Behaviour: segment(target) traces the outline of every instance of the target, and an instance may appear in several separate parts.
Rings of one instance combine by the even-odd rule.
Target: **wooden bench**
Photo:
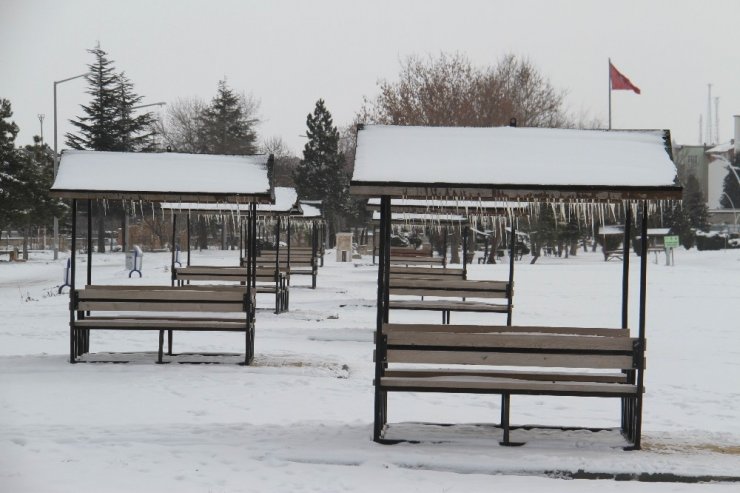
[[[13,249],[0,250],[0,255],[6,255],[9,257],[9,261],[12,262],[17,261],[19,256],[19,252],[17,248],[13,248]]]
[[[310,248],[308,252],[304,251],[294,252],[291,248],[290,259],[290,270],[286,269],[288,258],[287,251],[280,251],[280,262],[281,270],[285,270],[287,275],[288,284],[292,275],[310,275],[312,278],[312,288],[316,289],[316,282],[318,271],[318,259],[312,253]],[[257,258],[258,265],[275,265],[276,255],[274,251],[264,251]]]
[[[639,339],[630,338],[628,329],[454,325],[384,324],[380,339],[376,338],[376,416],[375,439],[383,443],[387,424],[387,392],[428,392],[498,394],[502,396],[501,423],[504,445],[516,445],[510,441],[510,395],[538,395],[622,398],[621,430],[628,440],[635,443],[635,427],[639,409],[635,372],[644,369],[644,348],[640,348]]]
[[[169,340],[168,355],[172,354],[172,331],[245,332],[245,353],[244,364],[250,364],[254,354],[254,293],[243,286],[187,286],[181,287],[159,286],[110,286],[100,285],[75,290],[71,293],[70,310],[70,362],[74,363],[76,357],[89,352],[89,330],[150,330],[159,332],[158,363],[163,363],[164,330],[168,332]]]
[[[431,279],[412,279],[395,277],[390,275],[389,295],[412,296],[419,296],[422,300],[396,299],[389,300],[389,310],[409,310],[438,311],[442,313],[442,324],[450,324],[450,312],[507,313],[507,323],[511,321],[513,289],[506,281],[485,281],[441,278]],[[493,303],[489,300],[504,300],[504,303]],[[483,299],[487,301],[473,300],[468,298]],[[424,299],[430,297],[435,299]]]
[[[176,267],[173,272],[173,281],[182,287],[185,283],[198,282],[231,282],[245,284],[247,280],[247,267],[221,266],[188,266],[186,267]],[[280,271],[276,276],[274,265],[262,268],[258,265],[256,273],[256,294],[275,294],[275,314],[289,310],[289,287],[285,273]]]
[[[417,265],[442,266],[446,266],[446,259],[442,257],[420,256],[398,256],[390,255],[390,265],[399,265],[412,266]]]
[[[390,278],[403,279],[464,279],[464,270],[456,268],[448,268],[409,266],[390,265]]]

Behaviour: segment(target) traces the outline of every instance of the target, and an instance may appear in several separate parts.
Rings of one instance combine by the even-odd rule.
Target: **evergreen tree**
[[[720,204],[725,208],[740,208],[740,181],[737,176],[732,170],[728,169],[727,174],[724,179],[723,190],[726,195],[723,194],[720,200]],[[734,164],[734,168],[737,173],[740,174],[740,155],[735,156]]]
[[[254,128],[259,121],[255,115],[258,104],[250,98],[237,95],[232,89],[228,87],[225,80],[220,80],[217,93],[210,105],[204,109],[199,119],[199,152],[210,154],[241,155],[255,154],[257,147],[257,136]]]
[[[23,246],[25,259],[27,255],[28,239],[32,232],[32,227],[49,226],[53,217],[63,217],[65,208],[61,200],[50,197],[49,191],[52,185],[53,177],[53,151],[48,145],[42,144],[39,136],[34,136],[34,144],[18,150],[18,160],[19,164],[16,177],[18,181],[18,192],[14,200],[16,210],[13,220],[13,224],[22,231],[24,240]]]
[[[683,206],[686,212],[690,226],[696,230],[709,231],[708,214],[708,208],[699,183],[695,176],[692,173],[688,178],[683,193]]]
[[[124,72],[117,77],[116,86],[116,112],[114,120],[116,141],[114,150],[121,151],[140,151],[152,150],[153,146],[152,139],[154,132],[152,131],[155,120],[151,112],[134,115],[133,107],[139,106],[144,97],[134,93],[133,84]]]
[[[13,116],[12,107],[10,101],[6,99],[0,99],[0,231],[9,226],[12,218],[12,204],[17,183],[14,177],[16,173],[17,163],[17,155],[15,147],[15,139],[19,130],[17,125],[9,119]]]
[[[316,103],[313,114],[307,115],[307,129],[306,133],[308,140],[304,147],[303,158],[298,166],[294,171],[294,180],[299,198],[304,199],[318,199],[323,201],[323,210],[333,233],[337,232],[341,226],[340,222],[343,214],[347,208],[349,197],[349,175],[345,168],[344,155],[338,151],[339,135],[336,125],[334,126],[330,112],[326,108],[323,99],[319,99]]]
[[[81,105],[85,116],[81,116],[74,120],[70,120],[71,124],[78,128],[78,134],[66,133],[66,144],[72,148],[80,150],[85,149],[101,151],[110,151],[117,150],[119,139],[116,125],[119,108],[117,91],[118,81],[112,61],[108,59],[106,52],[98,45],[93,49],[87,51],[94,56],[94,62],[88,65],[89,73],[85,78],[88,84],[87,92],[92,98],[89,105]]]

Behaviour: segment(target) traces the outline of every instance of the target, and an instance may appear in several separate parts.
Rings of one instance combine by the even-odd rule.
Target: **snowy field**
[[[267,307],[272,297],[258,298],[255,363],[251,368],[234,365],[239,356],[214,358],[180,354],[175,361],[216,361],[228,364],[154,364],[158,340],[155,332],[93,332],[90,347],[96,358],[128,360],[128,364],[68,364],[68,295],[55,294],[65,260],[52,261],[49,254],[39,253],[28,263],[0,264],[0,492],[259,492],[405,491],[441,492],[502,491],[740,491],[740,483],[696,484],[569,480],[557,478],[579,471],[609,474],[667,473],[683,476],[740,476],[740,250],[705,252],[678,250],[675,267],[649,263],[646,387],[642,452],[625,452],[623,439],[614,432],[512,431],[512,440],[528,442],[520,448],[499,447],[500,429],[469,424],[497,422],[500,415],[499,396],[427,394],[392,394],[389,398],[389,420],[397,434],[426,441],[389,446],[372,443],[372,362],[376,271],[369,258],[347,264],[335,264],[329,251],[315,291],[305,287],[311,277],[297,277],[291,290],[290,312],[274,316]],[[517,262],[514,324],[618,326],[620,319],[621,263],[605,262],[598,252],[567,259],[542,258],[536,265]],[[512,397],[512,423],[617,427],[619,419],[618,399]],[[143,279],[127,279],[122,253],[95,255],[92,282],[103,284],[169,284],[169,254],[145,254]],[[175,333],[175,352],[243,352],[243,334]],[[236,252],[194,252],[193,264],[237,264]],[[507,265],[472,266],[470,278],[506,279]],[[439,322],[437,313],[392,312],[391,321]],[[631,327],[637,327],[638,258],[632,257]],[[452,322],[506,323],[502,315],[452,315]],[[409,422],[462,423],[455,427],[421,426]]]

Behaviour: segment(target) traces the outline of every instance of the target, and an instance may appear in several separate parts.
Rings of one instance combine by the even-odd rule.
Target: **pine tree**
[[[210,154],[241,155],[255,154],[257,146],[257,136],[254,128],[259,121],[254,114],[258,105],[252,98],[237,95],[232,89],[228,87],[225,80],[220,80],[217,93],[211,103],[202,113],[200,117],[199,142],[199,152]]]
[[[333,125],[331,114],[326,108],[323,99],[319,99],[316,103],[313,114],[307,115],[307,133],[308,141],[304,147],[302,160],[294,172],[294,179],[298,195],[302,199],[318,199],[323,201],[323,210],[334,233],[338,231],[342,215],[346,211],[349,197],[349,176],[344,166],[344,155],[338,151],[339,135],[337,127]]]
[[[119,108],[117,93],[118,79],[114,69],[113,62],[107,58],[107,53],[98,46],[93,49],[87,51],[95,57],[94,63],[88,65],[89,72],[86,78],[88,85],[87,93],[93,98],[88,105],[81,105],[86,116],[81,116],[76,120],[70,120],[70,123],[79,129],[78,134],[66,133],[66,142],[71,148],[80,150],[85,149],[101,151],[111,151],[116,150],[120,140],[116,125]]]
[[[686,211],[690,226],[696,230],[709,231],[708,214],[708,208],[699,183],[695,176],[692,173],[688,178],[683,193],[683,206]]]
[[[131,151],[152,150],[153,146],[151,137],[155,134],[152,130],[155,119],[150,112],[134,115],[134,107],[139,105],[144,98],[134,92],[133,84],[124,72],[117,76],[115,93],[116,97],[116,112],[114,120],[116,141],[114,150],[121,151]]]
[[[14,177],[16,173],[17,163],[17,154],[15,146],[15,139],[19,130],[18,126],[9,119],[13,116],[12,107],[10,101],[6,99],[0,99],[0,232],[10,224],[13,216],[12,211],[14,193],[17,183]]]
[[[732,170],[728,169],[727,174],[724,179],[723,188],[724,193],[719,201],[723,208],[736,208],[740,207],[740,181],[737,175]],[[740,155],[735,156],[734,164],[734,168],[737,173],[740,174]]]

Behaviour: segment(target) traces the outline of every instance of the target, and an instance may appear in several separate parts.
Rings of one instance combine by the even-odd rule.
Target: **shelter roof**
[[[583,200],[614,201],[628,199],[665,199],[680,198],[680,186],[675,185],[676,169],[671,157],[670,133],[663,130],[617,131],[502,127],[491,128],[361,125],[358,130],[355,163],[350,192],[356,195],[367,196],[389,195],[393,197],[458,199]]]
[[[237,203],[251,202],[272,203],[275,197],[267,174],[273,160],[267,155],[233,156],[172,153],[149,153],[86,151],[70,150],[62,153],[56,178],[51,190],[53,196],[65,198],[86,199],[114,199],[160,201],[226,202]]]
[[[161,208],[168,211],[183,212],[191,212],[201,214],[238,214],[249,212],[249,205],[241,203],[211,203],[189,202],[162,202]],[[257,204],[257,210],[258,214],[294,214],[301,215],[302,211],[298,202],[296,190],[291,187],[274,187],[275,204]]]

